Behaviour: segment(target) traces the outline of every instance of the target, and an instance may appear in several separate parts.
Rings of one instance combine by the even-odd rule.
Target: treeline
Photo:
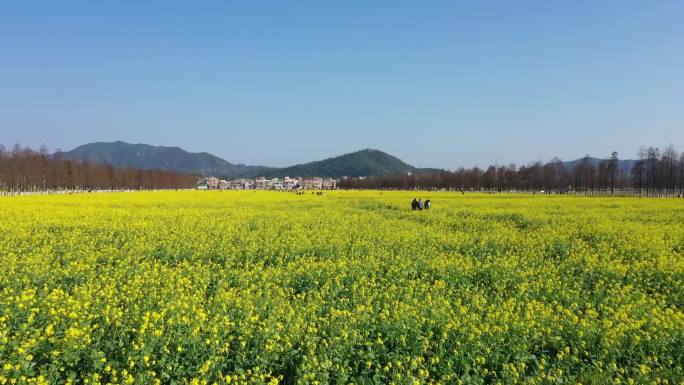
[[[587,156],[577,161],[564,163],[556,157],[545,163],[537,162],[522,166],[510,165],[492,165],[485,169],[477,167],[431,173],[406,174],[367,178],[345,178],[338,183],[339,188],[354,189],[438,189],[493,192],[537,192],[562,194],[566,193],[665,196],[684,196],[684,151],[680,155],[672,145],[663,150],[653,147],[641,148],[638,153],[638,159],[630,162],[621,162],[616,152],[604,159],[598,159]]]
[[[120,190],[193,188],[196,183],[196,177],[172,172],[156,170],[141,170],[130,168],[122,169],[107,165],[98,165],[86,162],[52,157],[44,147],[37,151],[16,144],[10,152],[0,145],[0,191],[21,192],[59,190]]]

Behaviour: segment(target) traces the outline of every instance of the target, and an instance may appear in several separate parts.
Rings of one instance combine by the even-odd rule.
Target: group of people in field
[[[431,207],[431,201],[428,199],[423,202],[420,198],[416,199],[415,197],[411,204],[412,209],[413,211],[418,210],[429,210]]]

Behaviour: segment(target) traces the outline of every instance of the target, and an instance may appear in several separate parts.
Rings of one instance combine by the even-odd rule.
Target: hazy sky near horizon
[[[0,143],[67,149],[89,142],[119,140],[181,147],[190,151],[207,151],[232,162],[281,166],[324,158],[365,148],[379,148],[419,167],[452,167],[546,160],[555,155],[571,160],[587,154],[605,156],[615,149],[625,158],[634,157],[639,145],[684,147],[684,2],[680,1],[360,1],[52,1],[38,2],[30,0],[0,3]]]

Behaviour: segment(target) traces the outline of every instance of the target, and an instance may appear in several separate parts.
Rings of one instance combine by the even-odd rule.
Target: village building
[[[322,189],[323,187],[323,178],[318,177],[314,177],[313,179],[312,188],[317,189]]]
[[[324,178],[322,182],[322,189],[328,190],[332,190],[336,188],[336,180],[335,180],[331,178]]]
[[[267,187],[267,182],[268,182],[264,177],[260,177],[254,180],[254,189],[266,189]]]
[[[275,190],[280,190],[284,188],[284,184],[283,181],[278,178],[273,178],[271,181],[271,188]]]
[[[294,178],[290,177],[268,179],[264,177],[260,177],[253,179],[248,179],[244,178],[229,180],[220,179],[213,177],[207,177],[199,181],[196,188],[200,190],[218,189],[223,190],[247,190],[251,189],[264,190],[283,190],[306,189],[320,189],[331,190],[336,188],[337,181],[331,178],[313,177],[302,178],[298,177]]]
[[[209,189],[217,189],[219,186],[219,179],[215,177],[210,177],[206,178],[206,183]]]
[[[293,189],[298,188],[300,184],[298,179],[294,178],[292,178],[285,176],[283,182],[283,188],[286,189]]]

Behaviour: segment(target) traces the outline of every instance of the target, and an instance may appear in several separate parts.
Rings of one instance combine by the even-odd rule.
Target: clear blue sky
[[[639,145],[675,146],[684,151],[684,1],[402,1],[256,1],[230,2],[54,1],[38,2],[27,0],[0,3],[0,143],[68,149],[87,142],[116,140],[182,147],[190,151],[207,151],[234,162],[280,166],[323,158],[369,147],[384,150],[418,166],[452,167],[546,160],[555,155],[571,160],[587,153],[601,157],[616,149],[624,157],[633,157]]]

